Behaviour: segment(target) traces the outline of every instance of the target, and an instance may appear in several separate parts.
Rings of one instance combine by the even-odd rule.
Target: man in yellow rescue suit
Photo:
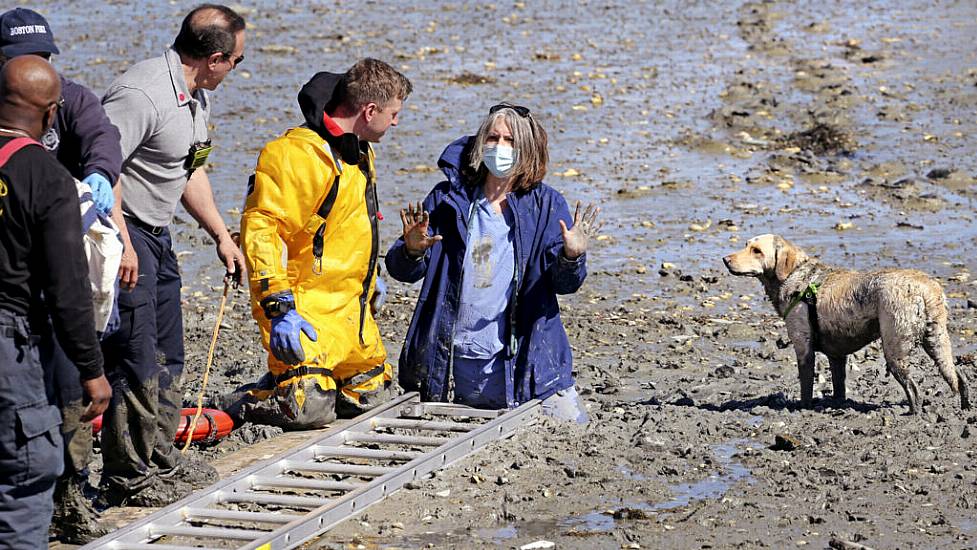
[[[397,124],[399,110],[412,89],[410,81],[385,62],[364,58],[343,74],[319,72],[300,91],[298,100],[306,122],[265,145],[259,156],[242,217],[241,238],[248,268],[253,315],[259,324],[270,370],[257,383],[244,386],[232,395],[228,411],[239,420],[292,429],[308,429],[324,426],[339,416],[350,418],[388,399],[392,375],[372,309],[378,296],[377,283],[379,243],[377,190],[371,142],[378,142],[389,127]]]

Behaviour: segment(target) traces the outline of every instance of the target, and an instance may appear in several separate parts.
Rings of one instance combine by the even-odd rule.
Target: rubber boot
[[[193,492],[193,487],[185,481],[177,477],[165,479],[155,476],[153,482],[148,486],[136,492],[125,497],[124,502],[126,506],[159,508],[167,506],[188,496]]]
[[[86,496],[84,491],[86,483],[85,478],[75,475],[68,475],[58,479],[55,490],[54,497],[55,507],[51,525],[52,534],[63,543],[78,545],[83,545],[93,541],[107,534],[109,530],[99,524],[99,516]]]
[[[196,457],[190,456],[182,456],[176,468],[165,473],[161,472],[158,477],[168,480],[176,478],[190,484],[194,489],[198,489],[206,487],[220,480],[217,470],[210,464]]]

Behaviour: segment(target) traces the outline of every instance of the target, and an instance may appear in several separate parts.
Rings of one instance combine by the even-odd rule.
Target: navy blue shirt
[[[101,173],[114,187],[121,171],[122,159],[119,130],[109,119],[98,97],[86,87],[61,76],[63,106],[59,111],[55,123],[41,138],[41,142],[47,150],[53,153],[74,178],[81,180],[93,173]]]

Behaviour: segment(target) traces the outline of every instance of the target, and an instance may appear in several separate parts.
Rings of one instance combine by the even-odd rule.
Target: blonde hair
[[[527,109],[519,108],[526,111],[525,117],[506,103],[491,113],[483,120],[473,143],[467,168],[477,181],[482,181],[487,171],[483,164],[483,151],[489,134],[498,119],[503,119],[513,135],[513,147],[518,157],[510,175],[513,191],[524,192],[531,190],[544,179],[548,162],[548,140],[546,132]]]
[[[385,62],[371,58],[364,58],[356,63],[344,74],[340,83],[340,93],[343,103],[350,107],[357,109],[369,103],[374,103],[382,109],[390,101],[395,99],[406,100],[412,90],[412,84],[404,75]]]

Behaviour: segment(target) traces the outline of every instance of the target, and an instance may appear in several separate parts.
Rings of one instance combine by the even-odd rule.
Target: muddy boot
[[[135,493],[126,496],[123,502],[125,506],[160,508],[181,500],[192,493],[193,487],[188,483],[176,477],[167,479],[156,477],[151,484]]]
[[[109,530],[99,524],[99,516],[84,493],[86,482],[84,478],[74,475],[68,475],[58,479],[55,490],[54,499],[55,508],[51,526],[51,533],[62,542],[66,544],[83,545],[93,541],[107,534]]]
[[[167,472],[158,474],[160,478],[166,480],[177,479],[190,485],[195,489],[206,487],[220,480],[219,475],[215,468],[210,464],[202,460],[195,457],[183,457],[175,468]]]
[[[247,421],[246,416],[248,406],[257,401],[255,398],[249,395],[248,391],[256,387],[256,384],[251,383],[240,386],[232,392],[213,397],[206,407],[222,411],[229,415],[234,423],[234,429],[237,429]]]
[[[94,505],[97,511],[104,511],[110,508],[122,506],[125,500],[126,492],[119,488],[110,488],[103,485],[99,487],[99,492],[95,500]],[[57,519],[55,515],[55,520]]]

